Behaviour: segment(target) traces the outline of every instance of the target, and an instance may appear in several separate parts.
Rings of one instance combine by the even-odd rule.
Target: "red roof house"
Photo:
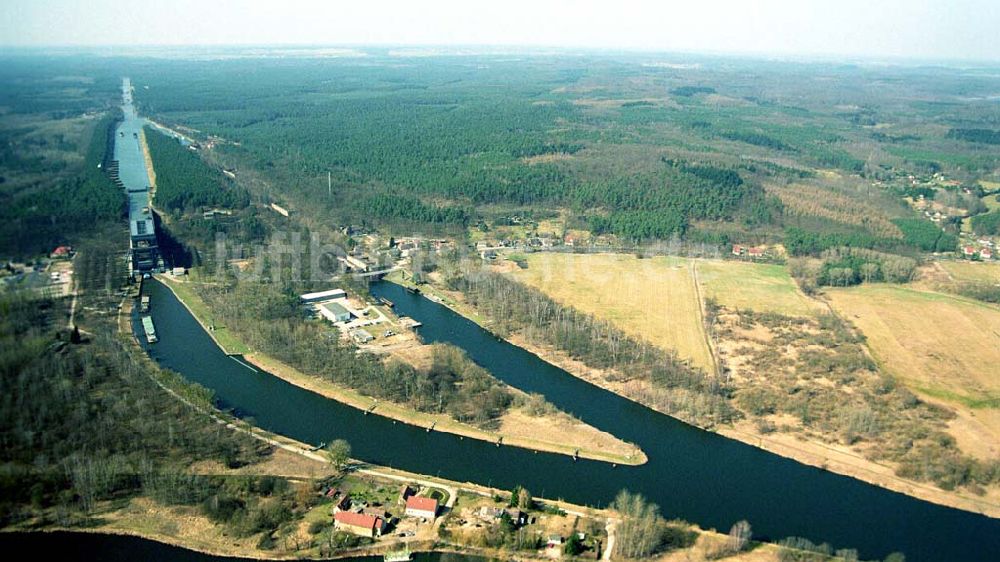
[[[73,249],[69,246],[64,246],[59,246],[51,253],[51,257],[55,258],[58,257],[68,257]]]
[[[974,247],[970,246],[964,246],[963,249],[963,255],[972,257],[971,256],[975,255],[976,252]]]
[[[764,253],[764,248],[760,247],[753,247],[748,250],[749,257],[763,257],[765,252]]]
[[[406,506],[405,513],[407,516],[420,517],[431,519],[435,518],[438,510],[438,501],[432,498],[417,496],[410,496],[406,501]]]
[[[334,524],[335,528],[342,529],[357,535],[371,537],[380,536],[385,529],[385,522],[382,518],[372,515],[345,511],[341,511],[334,514]]]
[[[738,256],[742,255],[744,251],[744,247],[740,245],[733,245],[732,248],[732,254],[736,256]]]

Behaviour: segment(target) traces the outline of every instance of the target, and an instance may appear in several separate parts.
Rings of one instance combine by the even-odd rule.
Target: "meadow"
[[[835,310],[862,330],[875,357],[892,374],[912,389],[924,395],[975,408],[1000,408],[1000,379],[996,375],[996,367],[1000,362],[1000,308],[960,297],[890,285],[870,285],[843,290],[830,288],[827,294]]]
[[[527,256],[528,268],[514,272],[515,279],[540,290],[558,302],[609,321],[628,334],[668,350],[675,350],[680,357],[709,372],[714,370],[712,356],[707,343],[701,309],[701,301],[691,262],[682,258],[659,257],[640,260],[631,255],[538,253]]]

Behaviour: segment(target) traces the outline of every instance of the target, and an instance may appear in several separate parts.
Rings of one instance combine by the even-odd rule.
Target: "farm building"
[[[341,511],[334,514],[334,527],[356,535],[368,537],[380,537],[386,526],[385,520],[373,515],[345,511]]]
[[[328,302],[317,305],[317,310],[326,318],[332,322],[346,322],[350,320],[352,316],[351,312],[347,310],[344,306],[336,302]]]
[[[300,300],[304,303],[314,303],[327,300],[332,300],[342,298],[346,298],[347,292],[341,289],[333,289],[325,291],[309,293],[300,295]]]
[[[435,519],[438,507],[438,500],[428,497],[412,496],[407,499],[406,504],[405,515],[413,517],[420,517],[428,519]]]

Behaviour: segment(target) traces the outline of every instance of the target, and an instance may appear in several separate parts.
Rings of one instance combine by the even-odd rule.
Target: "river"
[[[494,336],[443,306],[384,282],[373,285],[372,293],[393,300],[399,313],[422,321],[421,335],[426,342],[447,342],[465,349],[472,359],[512,386],[544,394],[548,400],[598,428],[640,445],[650,460],[640,467],[619,466],[508,447],[432,432],[361,412],[292,385],[266,373],[254,370],[225,355],[168,289],[158,282],[146,283],[160,342],[146,347],[155,361],[216,392],[218,403],[263,428],[311,444],[342,437],[351,443],[355,458],[408,471],[503,488],[521,484],[536,495],[596,506],[606,505],[623,487],[643,494],[660,505],[663,514],[725,531],[737,520],[746,519],[752,524],[755,538],[775,540],[789,536],[801,536],[839,548],[857,548],[863,558],[880,558],[893,551],[903,551],[909,561],[1000,561],[1000,520],[940,506],[802,464],[682,423],[581,380]]]

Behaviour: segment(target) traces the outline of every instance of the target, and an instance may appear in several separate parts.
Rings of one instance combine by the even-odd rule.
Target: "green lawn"
[[[731,260],[696,260],[696,265],[705,298],[714,297],[720,304],[729,308],[750,309],[760,312],[773,312],[793,316],[802,316],[814,314],[818,309],[818,305],[801,294],[785,266],[779,265],[750,263]]]

